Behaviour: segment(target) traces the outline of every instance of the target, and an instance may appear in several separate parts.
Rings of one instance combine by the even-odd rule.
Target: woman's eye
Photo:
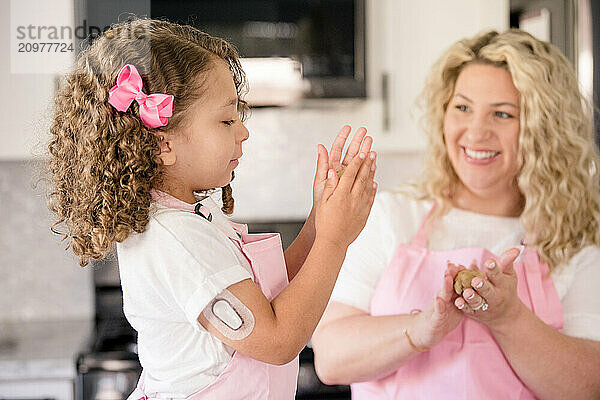
[[[495,113],[496,116],[503,119],[513,118],[513,116],[505,112],[501,112],[499,111]]]
[[[468,111],[468,107],[465,105],[456,105],[458,106],[454,107],[460,111],[464,112]]]
[[[227,121],[222,121],[225,125],[230,126],[234,124],[235,122],[235,120],[225,120]]]

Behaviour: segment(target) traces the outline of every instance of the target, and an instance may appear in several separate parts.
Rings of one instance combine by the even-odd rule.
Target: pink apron
[[[238,352],[234,352],[232,358],[222,373],[213,382],[203,389],[188,396],[187,400],[225,400],[230,399],[267,400],[287,400],[295,397],[299,364],[297,357],[289,363],[281,366],[273,365],[261,362],[248,357]],[[287,271],[280,237],[279,233],[255,234],[248,234],[247,225],[237,224],[229,221],[240,238],[228,237],[239,247],[250,263],[255,283],[257,283],[266,297],[271,300],[277,296],[288,284]],[[196,207],[172,197],[158,196],[153,191],[153,198],[166,206],[198,214],[210,221],[212,217],[208,208],[197,203]],[[153,393],[144,393],[144,381],[145,373],[142,373],[136,389],[127,400],[153,399]]]
[[[393,373],[379,380],[351,384],[353,400],[374,399],[458,399],[462,400],[483,399],[536,399],[515,373],[487,328],[483,325],[465,317],[456,329],[449,333],[444,340],[427,352],[421,353]],[[491,258],[500,258],[484,248],[466,248],[447,251],[433,251],[426,249],[428,233],[423,222],[412,243],[399,245],[378,283],[370,307],[370,312],[373,316],[407,314],[413,309],[425,309],[432,300],[442,285],[447,261],[468,266],[475,259],[479,265]],[[534,249],[527,247],[514,267],[518,278],[518,297],[544,322],[557,329],[562,329],[563,324],[561,304],[546,264],[540,262]]]

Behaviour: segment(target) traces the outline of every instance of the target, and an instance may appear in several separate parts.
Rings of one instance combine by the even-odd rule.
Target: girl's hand
[[[337,246],[346,247],[353,242],[364,227],[374,201],[377,186],[373,181],[375,170],[375,162],[376,156],[375,152],[365,153],[361,152],[352,158],[340,179],[333,169],[327,171],[327,178],[323,192],[319,202],[316,206],[315,217],[315,224],[316,238],[327,241]]]
[[[327,171],[332,168],[338,175],[348,166],[350,162],[360,151],[366,154],[370,151],[373,141],[369,136],[365,137],[367,130],[362,127],[357,130],[348,148],[345,156],[343,160],[341,159],[346,140],[351,132],[351,126],[345,125],[336,137],[332,145],[329,155],[325,147],[319,143],[318,148],[318,153],[317,168],[313,185],[313,211],[321,198],[327,179]]]
[[[455,299],[455,306],[470,318],[482,323],[491,329],[513,323],[524,310],[525,306],[517,296],[517,277],[513,267],[513,263],[520,253],[518,249],[514,248],[506,251],[502,254],[499,261],[491,259],[484,263],[485,280],[476,276],[471,282],[473,289],[466,289],[461,296]]]
[[[444,276],[444,282],[436,297],[425,310],[414,315],[412,324],[408,329],[409,336],[415,345],[422,348],[430,348],[442,341],[445,336],[457,327],[463,318],[463,314],[457,308],[453,306],[453,301],[456,296],[453,287],[453,281],[460,268],[453,264],[448,263],[448,268]]]

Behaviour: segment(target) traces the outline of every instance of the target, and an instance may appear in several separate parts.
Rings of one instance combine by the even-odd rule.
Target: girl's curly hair
[[[423,122],[429,141],[422,180],[416,185],[420,198],[434,200],[438,205],[433,217],[445,214],[451,206],[451,197],[459,181],[448,157],[443,135],[443,122],[446,109],[453,94],[455,83],[461,71],[470,63],[482,63],[506,69],[511,75],[514,84],[520,95],[521,116],[518,149],[520,171],[516,182],[525,202],[519,219],[525,230],[527,243],[536,249],[541,260],[553,268],[565,265],[572,256],[587,245],[600,246],[600,197],[598,169],[600,160],[593,135],[592,107],[589,101],[581,94],[574,70],[568,61],[558,48],[516,28],[500,34],[494,31],[481,33],[473,38],[461,40],[450,47],[432,68],[420,98],[420,104],[425,112]]]
[[[242,120],[247,112],[246,103],[241,99],[247,90],[246,80],[235,49],[227,41],[213,37],[195,28],[159,20],[138,18],[115,24],[81,53],[74,67],[54,98],[54,117],[50,128],[51,140],[48,146],[50,157],[48,168],[51,186],[48,195],[48,205],[58,218],[51,228],[53,232],[62,235],[79,259],[81,267],[87,265],[90,259],[102,259],[110,252],[114,242],[121,242],[134,232],[144,232],[148,223],[151,201],[150,189],[161,183],[164,171],[158,157],[161,132],[170,132],[185,125],[188,120],[186,110],[202,95],[206,76],[218,60],[224,60],[230,67],[239,99],[238,109]],[[126,64],[133,64],[143,79],[143,92],[149,94],[158,92],[174,95],[173,114],[166,126],[149,130],[140,120],[136,101],[124,112],[119,112],[108,104],[108,90],[115,84],[118,72]],[[223,211],[228,214],[232,213],[234,202],[229,184],[222,189]],[[65,223],[66,232],[58,232],[55,227]]]

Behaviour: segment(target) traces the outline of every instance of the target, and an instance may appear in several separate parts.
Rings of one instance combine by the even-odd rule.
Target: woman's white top
[[[369,312],[371,299],[381,275],[389,263],[398,244],[411,242],[432,206],[432,202],[415,200],[403,194],[389,191],[385,191],[377,194],[372,210],[365,227],[356,240],[350,245],[332,295],[331,301],[336,301]],[[577,337],[600,340],[600,248],[596,246],[588,246],[574,255],[565,267],[555,269],[551,275],[562,304],[564,323],[563,333]],[[435,251],[472,247],[486,248],[495,254],[499,254],[512,247],[519,247],[524,231],[518,218],[489,216],[454,208],[437,222],[429,235],[428,248]]]
[[[162,392],[161,397],[184,398],[208,385],[224,370],[234,351],[203,328],[197,321],[198,316],[213,298],[227,287],[245,279],[253,279],[249,263],[239,248],[235,246],[223,231],[236,235],[219,206],[212,198],[208,197],[201,202],[210,209],[213,218],[211,223],[199,215],[166,207],[158,203],[153,203],[146,232],[132,235],[117,246],[125,316],[138,333],[138,352],[141,363],[147,375],[145,382],[147,393]]]

